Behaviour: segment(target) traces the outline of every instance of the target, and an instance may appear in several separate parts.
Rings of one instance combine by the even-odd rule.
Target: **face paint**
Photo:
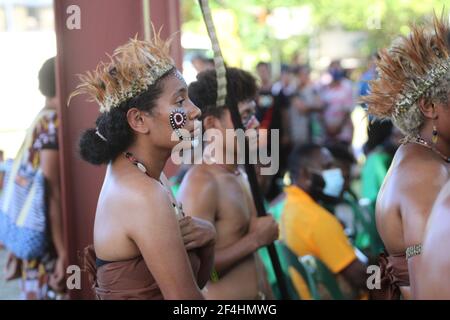
[[[172,111],[169,116],[170,124],[172,128],[176,133],[180,140],[183,140],[183,136],[179,130],[185,126],[187,118],[187,116],[184,110],[180,109],[177,108]]]
[[[194,149],[199,143],[198,137],[183,136],[179,129],[181,129],[185,126],[187,118],[187,116],[184,110],[180,109],[175,109],[170,113],[169,118],[172,129],[175,131],[180,141],[191,141],[191,145]],[[200,124],[194,124],[194,126],[197,125],[197,126]]]

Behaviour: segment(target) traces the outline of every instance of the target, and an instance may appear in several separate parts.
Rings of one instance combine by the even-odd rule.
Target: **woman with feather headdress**
[[[395,299],[400,298],[407,299],[415,296],[419,265],[422,257],[421,250],[427,221],[438,193],[449,179],[450,130],[450,28],[443,15],[439,18],[434,14],[433,22],[422,25],[413,25],[409,35],[400,37],[394,41],[389,49],[381,50],[377,66],[379,78],[370,82],[371,93],[362,100],[368,104],[368,113],[383,118],[390,118],[406,137],[397,151],[379,194],[376,207],[376,220],[379,233],[385,245],[388,255],[380,256],[381,274],[381,290],[373,290],[373,298]]]
[[[80,152],[83,159],[95,165],[107,164],[107,171],[97,205],[94,229],[94,245],[85,249],[86,264],[97,299],[203,299],[201,289],[209,278],[212,266],[215,237],[215,228],[208,222],[184,216],[180,206],[165,186],[166,179],[162,172],[174,146],[187,140],[190,147],[194,133],[194,123],[200,115],[200,111],[189,99],[185,82],[169,55],[169,43],[161,40],[157,32],[151,41],[132,40],[115,50],[108,63],[100,63],[95,71],[81,76],[81,83],[73,95],[82,93],[87,94],[100,106],[100,114],[96,121],[96,128],[88,129],[82,136],[80,142]]]

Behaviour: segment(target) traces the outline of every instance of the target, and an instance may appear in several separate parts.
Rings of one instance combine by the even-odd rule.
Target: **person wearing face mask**
[[[335,215],[343,224],[346,232],[355,247],[362,251],[373,263],[377,263],[378,255],[385,249],[376,229],[374,213],[370,204],[366,204],[367,200],[361,202],[358,196],[352,189],[352,169],[357,163],[355,156],[349,147],[342,144],[327,144],[326,147],[331,153],[335,161],[336,166],[341,170],[344,181],[341,193],[336,198],[319,203]],[[341,181],[340,177],[335,181]]]
[[[343,279],[356,292],[366,289],[366,265],[358,259],[355,250],[350,243],[341,224],[335,216],[317,202],[327,199],[337,198],[341,194],[344,182],[341,170],[333,166],[334,159],[329,151],[325,148],[315,144],[307,144],[295,148],[289,158],[289,173],[291,180],[291,185],[286,188],[286,201],[281,220],[281,237],[285,244],[298,256],[312,255],[321,260],[338,279]],[[304,299],[311,297],[300,275],[293,270],[289,270],[290,275],[299,294]]]

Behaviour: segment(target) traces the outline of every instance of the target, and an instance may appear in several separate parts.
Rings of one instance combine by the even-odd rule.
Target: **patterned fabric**
[[[57,294],[51,290],[48,285],[49,277],[54,268],[56,256],[50,247],[46,255],[39,259],[28,260],[24,260],[22,265],[21,294],[21,299],[61,299],[65,297],[61,294]],[[56,112],[50,112],[41,118],[34,129],[33,136],[33,142],[32,146],[28,151],[28,161],[29,168],[36,170],[40,165],[40,151],[47,149],[58,150],[58,137],[57,133],[58,127],[58,120]]]
[[[47,230],[45,194],[45,179],[41,171],[27,171],[25,165],[17,168],[12,160],[8,160],[6,166],[5,184],[6,186],[4,194],[0,200],[0,239],[8,249],[16,256],[22,259],[27,259],[41,256],[46,252],[48,243]],[[18,169],[21,174],[16,174],[17,170],[14,167]]]
[[[34,123],[34,128],[31,134],[32,138],[28,149],[24,150],[19,156],[23,159],[17,175],[16,182],[26,181],[28,177],[37,175],[44,179],[39,169],[40,165],[40,151],[46,149],[58,150],[58,139],[57,135],[58,123],[57,114],[54,110],[44,109],[45,112],[39,114]],[[19,299],[62,299],[66,297],[62,294],[58,294],[52,291],[48,285],[50,275],[54,268],[56,260],[56,256],[54,252],[51,242],[39,259],[22,259],[22,275],[20,283],[21,294]],[[23,222],[25,225],[39,226],[44,229],[48,226],[41,224],[48,222],[37,221],[40,219],[38,215],[29,214]]]
[[[22,260],[22,272],[20,284],[20,300],[44,300],[52,298],[48,297],[50,290],[48,285],[49,277],[54,268],[55,260],[52,254],[49,253],[39,259],[27,260]]]
[[[56,112],[53,111],[43,116],[37,124],[33,132],[33,142],[32,146],[28,151],[28,163],[33,169],[37,169],[40,165],[40,161],[39,152],[44,149],[51,149],[58,150],[58,137],[57,135],[58,121]]]

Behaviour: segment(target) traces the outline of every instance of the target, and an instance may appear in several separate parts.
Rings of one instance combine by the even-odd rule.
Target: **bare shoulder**
[[[211,192],[217,191],[218,187],[218,180],[213,170],[211,170],[210,166],[203,164],[199,165],[195,165],[190,168],[183,179],[180,188],[180,192],[184,192],[186,188],[189,188],[192,192],[204,190],[208,190]]]
[[[447,165],[431,151],[421,146],[410,144],[400,147],[394,159],[393,175],[392,178],[394,178],[397,186],[402,190],[412,192],[409,196],[413,197],[417,197],[415,191],[420,192],[422,189],[425,193],[432,192],[437,189],[441,189],[449,177],[449,170]]]
[[[215,220],[219,195],[219,184],[214,173],[207,165],[194,165],[186,174],[181,184],[176,198],[181,202],[185,214],[205,219],[213,223]]]
[[[434,202],[440,190],[448,178],[448,172],[444,163],[429,150],[417,145],[407,144],[400,147],[396,153],[377,200],[376,210],[377,228],[389,252],[402,252],[407,245],[421,243],[427,220]]]
[[[172,210],[172,205],[167,191],[162,184],[158,181],[141,174],[137,174],[131,179],[127,179],[127,181],[122,183],[114,192],[114,197],[120,198],[120,211],[127,213],[123,216],[127,217],[124,222],[126,225],[131,226],[138,224],[146,220],[160,219],[162,215],[164,217],[168,211]]]
[[[116,177],[107,174],[107,176],[100,195],[95,218],[94,231],[94,241],[96,249],[103,257],[107,257],[110,260],[120,260],[135,256],[140,252],[135,245],[135,240],[139,235],[147,233],[157,233],[162,229],[164,225],[176,223],[175,216],[169,197],[159,182],[137,172],[137,175],[132,174],[125,177]],[[168,223],[167,219],[173,219],[174,221]]]

